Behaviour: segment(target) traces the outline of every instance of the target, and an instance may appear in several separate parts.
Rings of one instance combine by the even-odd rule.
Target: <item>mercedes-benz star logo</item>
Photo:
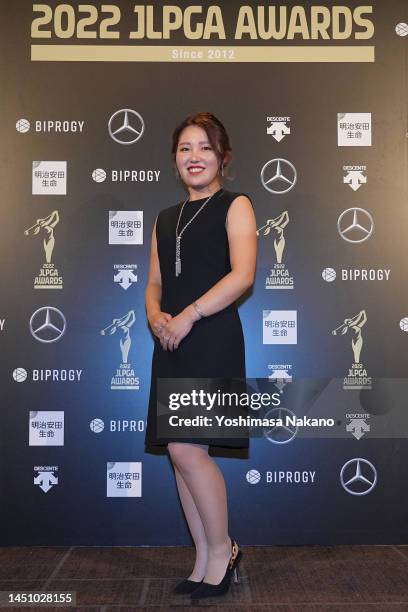
[[[373,489],[377,482],[377,471],[371,462],[363,458],[354,458],[345,463],[342,468],[340,474],[340,480],[343,487],[346,491],[352,495],[360,496],[368,494]]]
[[[281,419],[283,423],[283,426],[264,427],[263,434],[271,443],[278,444],[286,444],[294,439],[298,432],[298,427],[289,427],[286,423],[286,415],[293,417],[297,416],[291,411],[283,407],[271,408],[266,414],[264,418],[271,419]]]
[[[297,179],[297,172],[295,166],[290,162],[282,158],[276,158],[267,162],[263,167],[261,171],[261,182],[265,189],[275,194],[282,194],[286,193],[292,189],[296,183]]]
[[[29,323],[31,333],[36,340],[45,343],[50,343],[58,341],[66,331],[66,321],[65,317],[61,311],[54,307],[47,306],[37,309],[31,316]]]
[[[361,243],[368,239],[372,234],[374,227],[374,222],[370,213],[364,209],[355,207],[346,210],[338,217],[337,226],[339,234],[344,240],[353,243]]]
[[[135,143],[141,138],[144,132],[144,121],[139,113],[132,109],[121,109],[113,114],[109,119],[108,128],[110,136],[119,144],[128,145]]]

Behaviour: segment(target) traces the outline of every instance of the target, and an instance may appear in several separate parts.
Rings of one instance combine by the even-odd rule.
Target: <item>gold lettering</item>
[[[334,6],[333,9],[332,22],[333,20],[332,31],[332,39],[335,40],[347,39],[351,37],[352,31],[353,22],[351,10],[347,7]],[[345,24],[345,30],[340,32],[340,15],[344,14]]]
[[[277,28],[276,7],[268,7],[268,29],[266,29],[265,20],[265,7],[259,5],[258,10],[258,27],[259,37],[264,40],[274,39],[275,40],[280,40],[284,39],[286,35],[287,19],[287,7],[283,6],[279,7],[279,24],[280,28],[278,30]]]
[[[238,40],[242,39],[243,34],[249,34],[251,39],[256,40],[257,38],[257,32],[253,12],[252,8],[248,6],[241,6],[239,11],[236,28],[235,37]]]
[[[213,33],[218,34],[218,38],[225,39],[226,37],[223,21],[222,14],[220,7],[216,6],[210,6],[208,10],[205,24],[204,37],[205,41],[209,39]]]
[[[144,38],[145,34],[145,30],[144,26],[145,20],[145,7],[136,5],[134,8],[134,13],[136,13],[137,21],[137,30],[129,32],[129,39],[140,39]]]
[[[361,18],[362,13],[366,12],[371,14],[373,10],[372,6],[358,6],[354,11],[353,15],[355,23],[366,28],[366,32],[356,32],[355,37],[357,39],[368,39],[372,37],[374,33],[374,26],[371,20],[367,19]]]
[[[161,39],[162,37],[162,32],[158,31],[154,31],[154,7],[150,5],[146,7],[147,11],[146,12],[146,32],[147,38],[152,39]]]
[[[180,7],[174,6],[163,6],[163,39],[169,39],[171,31],[178,30],[182,26],[183,22],[183,15],[182,11]]]
[[[295,6],[292,10],[290,15],[290,19],[288,28],[287,39],[293,39],[296,34],[300,34],[303,39],[309,39],[309,34],[307,22],[304,7],[300,6]],[[296,22],[299,18],[299,23]]]
[[[311,8],[311,38],[314,40],[319,39],[319,34],[322,39],[330,39],[330,36],[327,32],[328,27],[329,29],[331,19],[330,15],[330,11],[328,8],[321,6],[315,6]],[[319,22],[319,14],[323,18]]]
[[[198,23],[195,30],[192,30],[191,23],[191,16],[193,13],[197,13],[201,14],[202,10],[202,6],[191,6],[186,8],[184,17],[185,19],[185,24],[184,28],[186,37],[192,40],[196,40],[201,38],[203,34],[203,23]]]

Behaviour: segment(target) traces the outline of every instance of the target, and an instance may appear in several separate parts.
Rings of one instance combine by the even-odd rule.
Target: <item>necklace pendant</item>
[[[176,241],[176,253],[175,270],[175,274],[177,278],[181,272],[181,265],[180,250],[181,236],[177,236]]]

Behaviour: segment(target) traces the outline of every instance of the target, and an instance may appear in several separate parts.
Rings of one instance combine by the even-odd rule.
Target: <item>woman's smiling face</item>
[[[180,135],[176,155],[176,165],[181,178],[186,185],[196,188],[203,187],[210,184],[217,176],[219,169],[219,160],[212,146],[204,129],[196,125],[186,126]]]

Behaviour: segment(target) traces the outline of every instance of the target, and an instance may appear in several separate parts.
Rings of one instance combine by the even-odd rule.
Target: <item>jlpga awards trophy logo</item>
[[[284,251],[286,242],[284,232],[285,227],[289,224],[289,216],[287,211],[285,211],[275,218],[266,220],[266,224],[257,230],[257,237],[263,230],[263,236],[269,235],[274,236],[274,246],[276,258],[276,262],[265,280],[265,289],[294,289],[294,280],[286,266],[282,261]]]
[[[371,377],[368,376],[367,371],[360,358],[363,342],[362,329],[367,321],[367,317],[364,309],[351,318],[346,318],[343,323],[332,331],[332,335],[351,335],[351,342],[354,359],[352,366],[349,370],[348,375],[344,377],[343,386],[344,389],[371,389]]]
[[[51,214],[44,218],[37,219],[35,223],[24,231],[24,236],[32,236],[39,235],[43,238],[42,242],[45,254],[45,260],[38,274],[34,280],[34,289],[63,289],[63,280],[54,264],[51,260],[55,244],[54,228],[59,222],[59,213],[55,209]]]
[[[128,356],[131,345],[130,329],[135,322],[135,313],[131,309],[127,314],[122,317],[117,319],[113,319],[112,323],[100,331],[101,335],[112,335],[118,332],[121,336],[119,341],[122,359],[120,364],[111,380],[111,390],[139,390],[139,378],[135,377],[134,370],[128,360]]]

